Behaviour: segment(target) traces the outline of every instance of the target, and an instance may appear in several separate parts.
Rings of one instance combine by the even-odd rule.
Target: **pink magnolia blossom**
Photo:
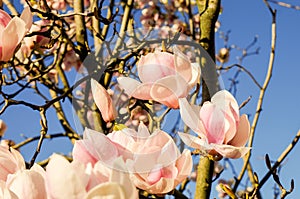
[[[186,125],[190,127],[193,131],[197,133],[198,137],[193,136],[185,133],[179,133],[179,135],[185,144],[193,148],[199,149],[204,152],[213,155],[220,155],[229,158],[239,158],[245,155],[250,149],[249,147],[244,147],[248,139],[250,131],[250,125],[246,114],[239,116],[239,107],[234,97],[226,90],[218,91],[211,99],[211,102],[205,102],[201,108],[199,106],[191,105],[183,98],[179,100],[181,116]]]
[[[46,189],[45,187],[44,170],[40,166],[36,164],[29,170],[20,170],[15,173],[16,174],[11,174],[9,175],[7,180],[6,185],[9,189],[11,191],[19,198],[17,199],[47,199]]]
[[[48,0],[46,1],[49,7],[54,10],[60,10],[65,11],[67,7],[67,4],[65,0]]]
[[[23,60],[30,55],[31,51],[35,48],[39,50],[41,50],[41,47],[49,43],[51,39],[43,35],[42,34],[47,31],[51,25],[50,21],[48,20],[38,20],[40,21],[35,21],[32,25],[29,31],[31,33],[37,33],[37,34],[30,37],[26,37],[25,36],[23,45],[21,47],[20,51],[18,51],[18,59],[19,57],[22,61]]]
[[[131,78],[127,77],[119,77],[118,81],[120,85],[125,91],[129,95],[136,98],[144,100],[150,100],[152,99],[165,105],[171,108],[179,108],[178,98],[186,97],[188,95],[189,91],[197,82],[199,78],[200,72],[200,68],[197,64],[191,63],[187,56],[186,56],[175,47],[173,49],[174,55],[170,53],[166,52],[159,52],[149,53],[145,56],[142,56],[137,66],[139,78],[140,78],[141,82]]]
[[[137,132],[131,129],[127,128],[120,131],[115,131],[107,136],[113,141],[117,143],[133,153],[133,157],[126,159],[126,164],[132,174],[132,181],[137,187],[153,194],[158,194],[167,193],[171,191],[191,173],[192,167],[192,160],[190,151],[186,150],[185,149],[181,155],[173,139],[168,134],[160,130],[155,130],[151,135],[145,125],[141,123]]]
[[[10,150],[6,147],[0,145],[0,180],[6,181],[8,175],[11,174],[12,174],[20,170],[24,170],[25,168],[25,162],[22,156],[19,152],[12,148],[10,148]]]
[[[69,51],[68,49],[64,57],[62,65],[62,69],[66,71],[70,71],[73,66],[77,72],[78,71],[79,71],[81,64],[81,63],[78,53],[77,55],[73,49],[70,49]]]
[[[66,199],[64,198],[80,199],[84,198],[87,192],[86,190],[89,180],[89,176],[87,172],[86,174],[86,169],[85,165],[77,161],[70,162],[62,156],[57,154],[53,154],[50,158],[50,160],[46,168],[46,174],[45,174],[47,194],[49,199]]]
[[[119,153],[117,147],[107,136],[102,133],[91,130],[86,128],[84,132],[83,139],[84,140],[80,140],[76,141],[72,152],[74,161],[75,160],[81,162],[85,164],[92,163],[90,164],[94,165],[100,160],[105,163],[110,163],[119,156]]]
[[[24,37],[26,33],[30,28],[32,23],[32,15],[29,7],[25,7],[22,14],[21,14],[20,18],[18,17],[11,18],[6,12],[0,9],[0,61],[7,61],[12,58],[14,52],[16,48],[21,41]]]
[[[113,121],[116,117],[117,116],[117,112],[112,100],[112,99],[106,89],[100,84],[95,80],[93,78],[91,81],[91,88],[94,100],[96,105],[100,111],[104,121],[107,122]]]

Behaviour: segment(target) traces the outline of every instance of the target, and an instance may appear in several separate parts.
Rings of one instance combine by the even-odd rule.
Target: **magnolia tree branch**
[[[271,39],[271,52],[270,52],[268,68],[264,83],[261,89],[260,90],[259,98],[257,104],[256,112],[253,119],[251,127],[248,145],[250,147],[254,146],[253,145],[253,141],[255,132],[258,122],[262,108],[264,98],[266,90],[269,84],[272,74],[274,63],[275,56],[276,38],[276,32],[277,34],[276,25],[276,10],[273,10],[270,6],[266,1],[264,1],[266,4],[272,16],[272,20],[271,33],[272,34]],[[251,154],[250,150],[243,158],[244,162],[243,166],[239,175],[236,180],[233,190],[235,191],[237,188],[239,184],[242,179],[250,159]],[[251,179],[255,178],[251,175],[248,177],[253,181],[255,181]],[[253,172],[249,172],[247,173],[252,173],[253,175]]]
[[[87,40],[86,27],[85,20],[84,16],[79,15],[75,15],[74,18],[75,18],[76,28],[76,36],[77,44],[78,44],[77,48],[79,52],[80,59],[83,61],[86,56],[88,52],[87,45]],[[74,12],[77,13],[83,13],[84,11],[84,7],[83,0],[74,0],[73,7],[74,5]]]
[[[259,189],[264,185],[275,170],[280,166],[283,161],[294,148],[298,142],[300,138],[300,130],[299,130],[296,135],[292,141],[288,146],[282,153],[275,163],[274,164],[265,175],[259,183],[258,188]]]
[[[32,137],[28,138],[25,140],[19,143],[12,145],[11,147],[15,149],[18,149],[32,142],[36,141],[40,139],[40,136],[34,136],[36,137]],[[44,137],[44,139],[49,139],[65,137],[72,137],[70,136],[74,134],[71,134],[71,135],[67,132],[63,132],[65,133],[48,134],[47,133]],[[79,138],[73,137],[74,139],[78,139]]]
[[[300,10],[300,6],[294,5],[280,1],[272,0],[267,0],[270,2],[278,5],[284,7],[293,9],[298,10]]]
[[[37,145],[36,150],[33,155],[33,157],[32,157],[30,162],[29,167],[32,167],[37,157],[40,152],[42,145],[44,139],[47,133],[48,129],[48,127],[46,115],[46,111],[45,109],[41,109],[40,112],[41,117],[40,124],[41,124],[40,137]]]

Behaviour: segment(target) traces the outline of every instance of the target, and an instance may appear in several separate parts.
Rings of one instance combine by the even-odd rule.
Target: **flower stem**
[[[214,161],[205,156],[201,156],[200,159],[199,164],[197,168],[197,173],[198,171],[197,177],[196,190],[195,195],[195,199],[198,198],[205,199],[209,199],[210,194],[211,190],[211,186],[213,173],[214,167]]]

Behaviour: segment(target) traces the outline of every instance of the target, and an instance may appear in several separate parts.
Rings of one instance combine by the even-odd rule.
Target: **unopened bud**
[[[7,130],[7,126],[4,121],[0,119],[0,136],[3,136],[6,130]]]

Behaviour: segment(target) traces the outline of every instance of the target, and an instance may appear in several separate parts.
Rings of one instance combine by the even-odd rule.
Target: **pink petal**
[[[77,140],[74,145],[72,152],[72,155],[74,160],[77,160],[85,164],[91,163],[93,166],[98,160],[97,153],[92,148],[91,152],[86,146],[91,145],[93,144],[89,141],[87,140]]]
[[[117,158],[114,162],[113,164],[113,168],[110,179],[111,182],[115,182],[121,185],[122,185],[123,188],[125,192],[126,199],[137,199],[138,197],[138,193],[136,187],[132,184],[128,171],[124,162],[122,159],[123,158]]]
[[[23,38],[26,32],[26,28],[25,27],[26,25],[24,21],[17,17],[14,17],[8,24],[4,30],[2,34],[2,38],[0,38],[1,41],[2,39],[2,58],[0,58],[0,60],[4,61],[8,61],[12,57],[15,50],[15,49],[20,42]],[[8,38],[10,39],[5,39]]]
[[[213,148],[203,139],[201,139],[198,137],[190,135],[190,134],[178,132],[178,134],[183,142],[188,146],[192,148],[198,149],[202,151],[202,150],[207,151],[211,150]]]
[[[202,107],[200,111],[200,115],[201,121],[202,121],[207,133],[207,138],[209,143],[213,143],[222,144],[224,140],[226,131],[225,126],[225,116],[221,109],[209,102],[205,102]]]
[[[145,123],[141,122],[140,123],[138,127],[138,135],[137,133],[138,139],[147,139],[150,135],[150,133],[148,129],[144,124]]]
[[[229,145],[223,145],[215,144],[211,143],[212,147],[220,154],[224,157],[229,158],[236,159],[244,156],[251,148],[249,147],[236,147]]]
[[[225,113],[225,129],[226,133],[225,135],[224,142],[222,143],[226,144],[236,135],[237,125],[236,126],[237,122],[234,119],[232,115]]]
[[[189,150],[185,149],[184,150],[181,155],[176,162],[176,166],[179,172],[177,177],[176,180],[177,182],[181,182],[191,174],[193,166],[193,162],[192,158],[191,153]]]
[[[173,141],[172,137],[167,133],[159,129],[156,129],[150,136],[146,141],[147,142],[143,145],[150,146],[157,146],[162,147],[166,145],[166,143],[170,143],[168,142]]]
[[[187,102],[186,98],[180,98],[179,100],[180,114],[182,119],[185,124],[201,137],[205,137],[206,132],[200,119],[200,106],[193,106]]]
[[[178,72],[186,82],[190,82],[190,81],[192,77],[192,70],[191,63],[188,57],[185,55],[175,46],[176,47],[173,47],[174,56],[175,60],[175,64],[176,72]]]
[[[190,88],[190,89],[198,83],[200,82],[201,70],[200,65],[197,63],[191,63],[192,69],[192,76],[189,82],[188,83],[188,84]]]
[[[20,17],[24,22],[25,22],[27,31],[30,30],[31,27],[33,22],[33,17],[29,6],[25,6],[23,11]]]
[[[107,137],[112,141],[115,143],[117,143],[125,147],[129,147],[127,146],[130,145],[135,142],[135,138],[137,137],[137,132],[135,130],[128,128],[126,128],[119,131],[114,131],[108,134]],[[127,148],[130,149],[132,148]]]
[[[155,166],[157,163],[158,156],[160,155],[160,149],[162,148],[155,146],[151,147],[148,147],[146,151],[146,149],[141,151],[135,152],[134,155],[133,160],[128,160],[127,159],[126,164],[130,172],[135,173],[141,174],[146,174],[150,172]],[[144,177],[142,176],[144,179],[145,177],[144,175]]]
[[[245,146],[245,145],[249,138],[250,130],[250,124],[247,115],[246,116],[245,114],[241,116],[240,119],[238,126],[237,132],[236,132],[235,136],[228,144],[232,145],[233,146],[240,147]]]
[[[154,100],[166,105],[167,106],[171,108],[179,108],[178,99],[179,98],[186,97],[188,93],[187,88],[188,90],[188,86],[186,81],[181,77],[177,75],[173,75],[175,76],[169,76],[161,79],[155,82],[152,87],[150,93],[151,96]]]
[[[93,96],[95,103],[100,111],[104,121],[107,122],[112,121],[116,118],[117,114],[117,112],[112,100],[111,96],[110,96],[105,88],[95,80],[93,78],[91,81],[91,87]]]
[[[46,167],[46,181],[48,196],[51,198],[63,199],[64,198],[83,198],[86,193],[85,188],[88,183],[88,176],[85,172],[85,168],[83,164],[76,162],[69,163],[64,157],[56,154],[55,154],[50,157],[50,161]]]
[[[150,171],[147,178],[147,182],[151,185],[155,184],[157,182],[161,179],[162,175],[162,170],[160,169],[154,168],[154,169]]]
[[[225,111],[227,114],[232,113],[234,117],[234,118],[237,122],[239,119],[239,108],[238,104],[236,100],[231,93],[226,90],[220,90],[222,91],[218,91],[211,99],[211,101],[214,105],[215,104]]]
[[[142,56],[138,64],[138,74],[140,79],[143,83],[150,82],[154,82],[164,77],[175,74],[174,61],[174,57],[172,54],[165,52],[157,52],[153,53],[149,53],[145,56]]]
[[[177,166],[175,164],[176,162],[175,161],[170,163],[169,164],[169,165],[162,168],[162,177],[165,178],[171,178],[173,179],[177,178],[179,170],[178,172],[178,170]]]
[[[85,145],[86,150],[89,151],[92,156],[98,160],[102,160],[100,161],[107,163],[111,163],[117,156],[118,158],[118,151],[116,145],[106,136],[102,133],[89,129],[86,128],[84,132],[84,140],[82,141],[88,140],[87,142],[83,142]],[[76,158],[76,153],[75,156]]]
[[[8,174],[12,174],[18,171],[19,170],[24,170],[25,168],[25,164],[24,160],[22,156],[19,152],[12,148],[9,149],[3,146],[0,146],[0,180],[6,181]]]
[[[16,173],[10,176],[8,180],[7,181],[7,185],[11,191],[15,193],[17,195],[19,199],[25,199],[30,198],[35,199],[33,198],[46,199],[47,197],[45,185],[45,181],[42,175],[39,173],[35,171],[29,170],[21,170]]]
[[[117,79],[120,86],[121,88],[125,90],[125,93],[129,95],[138,99],[146,100],[150,100],[151,98],[150,93],[150,89],[152,85],[152,83],[150,83],[142,84],[136,80],[128,77],[120,77]]]
[[[161,148],[159,158],[158,156],[157,162],[160,166],[161,167],[170,167],[170,165],[174,164],[180,156],[181,155],[177,147],[176,143],[172,140],[170,140],[165,146]],[[172,169],[171,168],[172,173],[176,172],[176,176],[177,174],[177,170],[175,171]]]
[[[18,196],[11,191],[7,188],[6,183],[5,181],[0,180],[0,198],[7,199],[19,199]]]
[[[174,181],[174,179],[166,178],[160,178],[160,180],[154,184],[153,185],[149,185],[148,183],[143,180],[141,180],[136,174],[132,176],[132,180],[136,187],[141,188],[139,189],[145,190],[150,193],[155,194],[162,194],[167,193],[171,191],[175,188]]]
[[[10,15],[1,9],[0,10],[0,26],[4,27],[3,28],[7,26],[7,25],[11,19]]]
[[[105,183],[99,184],[99,185],[90,190],[84,198],[85,199],[90,199],[107,198],[114,198],[123,199],[127,199],[124,191],[123,187],[117,183],[113,182],[107,182]]]

